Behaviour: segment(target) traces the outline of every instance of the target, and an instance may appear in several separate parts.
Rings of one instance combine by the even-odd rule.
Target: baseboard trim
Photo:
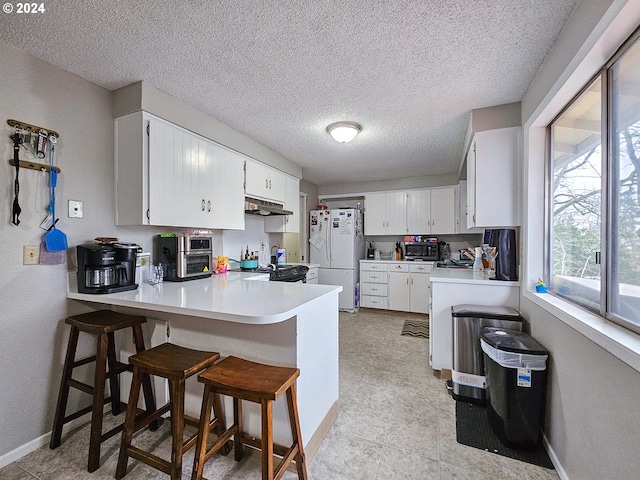
[[[1,468],[20,459],[28,454],[49,443],[51,438],[51,432],[48,432],[32,440],[1,456],[0,457],[0,468]],[[69,422],[63,426],[62,435],[63,435],[87,423],[91,420],[91,412],[88,413]]]
[[[569,476],[567,474],[564,470],[556,454],[550,444],[546,436],[543,433],[543,444],[556,471],[561,480],[569,480]]]

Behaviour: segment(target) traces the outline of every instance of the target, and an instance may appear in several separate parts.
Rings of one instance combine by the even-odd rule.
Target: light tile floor
[[[367,310],[354,314],[340,314],[340,405],[338,419],[308,466],[309,479],[314,480],[450,480],[536,480],[559,479],[555,471],[531,465],[456,443],[455,435],[455,403],[447,393],[443,382],[435,378],[428,366],[428,340],[399,335],[406,315]],[[0,470],[0,480],[66,479],[91,480],[113,479],[118,455],[119,435],[102,444],[102,466],[91,475],[85,470],[89,428],[85,426],[63,438],[62,446],[53,451],[44,446]],[[247,455],[242,462],[237,463],[230,457],[217,456],[206,464],[205,475],[209,480],[257,480],[261,478],[259,460]],[[137,437],[141,445],[154,448],[156,453],[169,459],[170,433],[166,421],[162,433],[144,432]],[[130,459],[129,473],[124,479],[167,479],[165,475]],[[183,479],[190,479],[193,454],[193,449],[184,458]],[[289,480],[298,478],[295,473],[287,472],[283,478]]]

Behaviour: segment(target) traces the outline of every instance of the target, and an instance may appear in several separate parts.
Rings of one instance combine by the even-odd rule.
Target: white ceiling
[[[520,101],[553,45],[578,0],[328,0],[240,1],[112,0],[106,1],[46,0],[44,14],[0,14],[0,38],[52,64],[111,90],[144,80],[256,140],[303,167],[303,178],[319,185],[454,173],[461,159],[464,136],[471,109]],[[324,131],[327,125],[340,119],[361,123],[363,132],[350,144],[338,144]]]

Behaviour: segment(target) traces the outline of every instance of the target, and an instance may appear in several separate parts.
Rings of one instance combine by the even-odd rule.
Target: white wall
[[[589,328],[583,328],[584,335],[543,308],[544,302],[530,293],[536,278],[542,274],[543,258],[544,182],[545,126],[598,69],[640,22],[640,4],[636,1],[617,0],[599,1],[582,1],[576,8],[560,40],[553,49],[522,102],[524,142],[523,237],[524,249],[521,310],[530,323],[531,334],[551,352],[545,433],[552,451],[561,466],[561,477],[577,480],[638,478],[640,459],[637,454],[640,443],[640,410],[637,405],[640,392],[640,373],[586,336]]]

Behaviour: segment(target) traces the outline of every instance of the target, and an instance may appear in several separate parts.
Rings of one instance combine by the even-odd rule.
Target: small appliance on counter
[[[183,281],[210,277],[213,270],[213,240],[212,236],[194,235],[172,235],[163,234],[155,238],[154,252],[155,264],[161,264],[163,268],[163,280],[172,281]]]
[[[366,258],[369,259],[375,259],[375,250],[373,242],[369,242],[369,245],[367,249],[367,254]]]
[[[76,246],[78,268],[77,273],[78,293],[107,294],[137,289],[138,285],[135,280],[137,254],[139,249],[138,245],[129,243],[90,243]]]
[[[486,229],[484,233],[484,243],[496,248],[497,253],[495,259],[495,280],[506,281],[518,281],[517,252],[516,233],[514,229]]]
[[[404,248],[405,252],[404,254],[405,260],[439,261],[438,239],[434,237],[420,236],[411,236],[404,236]]]

